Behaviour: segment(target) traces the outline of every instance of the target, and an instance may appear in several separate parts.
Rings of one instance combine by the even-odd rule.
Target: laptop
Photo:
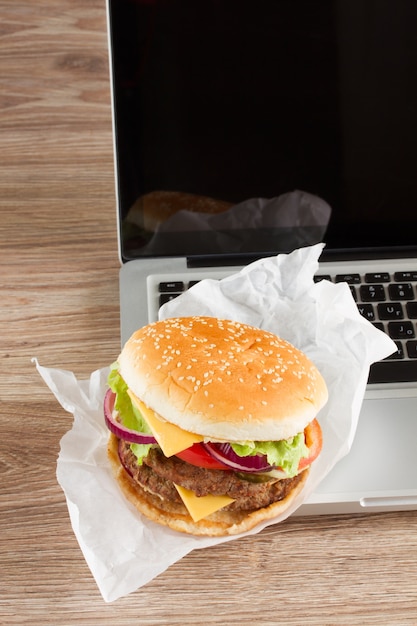
[[[120,260],[121,344],[138,328],[157,318],[159,306],[204,278],[224,278],[257,259],[322,241],[326,244],[317,278],[348,282],[361,313],[393,337],[398,351],[372,368],[353,446],[296,514],[359,513],[417,509],[417,80],[417,3],[413,0],[385,0],[377,3],[360,0],[226,0],[107,0],[108,14]],[[284,212],[275,210],[283,201]]]

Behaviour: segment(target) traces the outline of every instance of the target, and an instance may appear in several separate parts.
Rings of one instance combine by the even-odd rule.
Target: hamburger
[[[127,499],[147,518],[178,531],[197,535],[220,536],[238,534],[284,512],[303,488],[310,467],[319,454],[322,446],[322,432],[316,416],[327,400],[326,384],[315,365],[298,349],[271,333],[242,323],[214,318],[197,316],[167,319],[150,324],[135,332],[125,345],[117,361],[111,368],[104,404],[105,421],[110,431],[108,453],[114,475]]]

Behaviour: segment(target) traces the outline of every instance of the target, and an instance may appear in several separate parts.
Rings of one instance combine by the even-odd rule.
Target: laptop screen
[[[122,260],[151,256],[268,255],[325,240],[328,252],[355,250],[359,256],[390,251],[406,253],[417,247],[417,1],[411,0],[181,0],[110,0],[110,22]]]

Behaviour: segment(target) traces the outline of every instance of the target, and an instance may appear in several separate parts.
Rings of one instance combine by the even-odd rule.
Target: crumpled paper
[[[141,516],[124,498],[113,478],[107,458],[108,433],[103,420],[102,407],[108,367],[94,372],[88,380],[78,381],[72,372],[43,367],[35,360],[38,371],[65,410],[73,414],[73,427],[63,436],[57,466],[57,478],[65,494],[73,529],[83,553],[105,601],[111,602],[138,589],[194,549],[207,547],[259,531],[268,525],[280,522],[292,513],[305,501],[331,469],[351,449],[371,363],[391,355],[396,345],[383,333],[376,329],[359,314],[348,287],[345,283],[313,282],[323,245],[319,245],[299,249],[290,254],[260,260],[246,267],[240,272],[220,281],[205,280],[161,308],[161,318],[199,314],[234,319],[272,331],[304,351],[318,367],[325,379],[329,390],[329,401],[319,414],[324,440],[322,453],[312,466],[305,489],[284,514],[238,536],[218,538],[188,536],[158,525]]]

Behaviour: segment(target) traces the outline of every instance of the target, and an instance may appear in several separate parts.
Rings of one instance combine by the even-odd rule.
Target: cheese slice
[[[182,500],[194,522],[197,522],[231,503],[235,500],[227,495],[218,496],[210,495],[198,497],[194,492],[174,483],[175,486]]]
[[[165,456],[169,457],[178,453],[188,448],[194,444],[204,441],[203,436],[188,432],[173,424],[162,420],[155,412],[144,404],[132,391],[128,390],[128,393],[131,399],[143,416],[152,432],[152,433],[162,450]]]
[[[143,416],[162,450],[165,456],[169,457],[182,451],[197,443],[202,442],[204,437],[186,431],[175,425],[162,420],[155,412],[144,404],[132,391],[128,390],[128,393],[131,399]],[[178,485],[174,484],[182,500],[194,522],[199,521],[220,509],[235,501],[227,495],[220,496],[210,495],[198,497],[194,492]]]

